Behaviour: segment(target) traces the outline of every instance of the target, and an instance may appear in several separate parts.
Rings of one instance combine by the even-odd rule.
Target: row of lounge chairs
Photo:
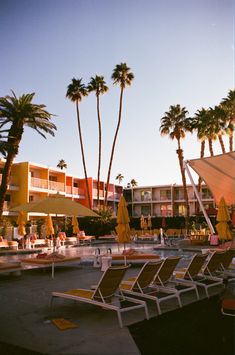
[[[156,261],[149,261],[144,264],[139,273],[135,277],[124,279],[128,266],[111,266],[104,272],[98,285],[90,289],[74,289],[58,292],[52,292],[51,299],[51,305],[55,298],[69,299],[99,306],[105,309],[115,310],[117,313],[120,327],[124,326],[121,316],[123,312],[130,311],[139,308],[143,308],[145,312],[145,317],[149,319],[148,309],[146,303],[148,301],[154,301],[157,308],[158,314],[161,314],[161,302],[176,298],[180,307],[182,307],[181,296],[184,293],[194,291],[198,300],[199,298],[198,287],[203,287],[209,299],[209,289],[216,286],[223,287],[225,282],[235,280],[235,272],[229,269],[230,264],[234,255],[233,252],[227,251],[222,252],[215,252],[208,254],[195,254],[186,269],[177,270],[176,267],[181,257],[170,257]]]

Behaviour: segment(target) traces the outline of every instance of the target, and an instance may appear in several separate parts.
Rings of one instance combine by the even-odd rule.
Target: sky
[[[116,177],[120,172],[124,177],[122,184],[125,186],[134,178],[140,186],[174,184],[181,184],[181,176],[176,151],[177,147],[176,142],[160,135],[159,129],[162,118],[171,105],[179,104],[188,110],[189,116],[193,116],[198,109],[212,107],[218,104],[235,86],[234,28],[235,0],[56,0],[1,0],[0,9],[1,63],[0,68],[0,96],[10,95],[12,90],[18,95],[35,92],[34,103],[45,104],[48,111],[54,114],[53,121],[57,127],[55,137],[48,136],[46,140],[29,128],[25,129],[16,161],[29,161],[55,168],[60,159],[64,159],[68,166],[67,173],[80,177],[84,177],[78,133],[75,105],[66,98],[66,92],[72,78],[83,79],[83,84],[88,84],[92,76],[103,75],[110,90],[100,98],[102,127],[102,156],[101,179],[106,181],[111,149],[118,117],[120,88],[112,83],[111,76],[116,65],[125,62],[135,77],[131,86],[124,90],[122,120],[115,150],[111,176],[111,182],[117,183]],[[98,130],[95,93],[91,93],[88,97],[84,98],[80,105],[81,122],[88,176],[97,177],[98,153]],[[200,145],[195,136],[188,133],[182,144],[185,160],[198,158],[200,153]],[[219,145],[215,143],[215,154],[222,154]],[[228,140],[224,140],[228,152]],[[205,156],[210,156],[207,147]]]

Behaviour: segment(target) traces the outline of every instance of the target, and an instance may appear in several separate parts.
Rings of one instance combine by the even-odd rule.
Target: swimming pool
[[[116,243],[101,243],[103,244],[84,246],[62,247],[56,250],[67,257],[73,257],[80,256],[82,263],[88,265],[94,263],[94,257],[100,255],[110,254],[122,253],[124,249],[123,245],[120,245]],[[160,258],[165,258],[169,256],[181,256],[181,259],[177,267],[184,267],[187,263],[194,253],[193,251],[187,251],[168,249],[154,249],[154,246],[149,244],[134,245],[128,244],[125,249],[132,248],[142,253],[151,254],[155,254],[160,256]],[[35,253],[30,253],[30,250],[28,253],[12,255],[1,256],[1,260],[4,262],[20,261],[21,258],[28,258],[35,257]],[[49,254],[54,250],[50,249],[45,249],[42,251]]]

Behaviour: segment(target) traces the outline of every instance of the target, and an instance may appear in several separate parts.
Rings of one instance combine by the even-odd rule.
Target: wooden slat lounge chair
[[[107,269],[102,276],[98,284],[94,290],[90,289],[73,289],[61,292],[52,292],[51,305],[54,298],[58,298],[69,299],[77,301],[91,304],[102,307],[104,309],[117,311],[119,324],[121,328],[123,325],[122,318],[121,316],[123,312],[129,311],[141,308],[144,308],[146,318],[149,319],[148,310],[146,304],[143,300],[137,300],[126,296],[119,290],[119,286],[122,280],[125,273],[129,266],[114,266]],[[125,306],[125,302],[123,301],[128,301],[128,305]]]
[[[178,299],[178,301],[181,308],[182,306],[181,300],[180,298],[181,294],[188,292],[195,291],[198,300],[199,296],[197,288],[195,284],[191,282],[182,281],[178,279],[175,279],[174,274],[174,272],[181,258],[172,256],[171,257],[167,257],[162,264],[154,280],[154,285],[161,291],[167,292],[165,291],[167,290],[171,293],[175,294],[175,295]]]
[[[147,300],[151,300],[155,302],[157,307],[158,313],[161,314],[160,303],[173,298],[177,298],[180,308],[181,306],[181,302],[178,294],[167,288],[163,287],[162,286],[160,290],[153,282],[153,281],[161,268],[164,261],[163,259],[155,262],[147,262],[142,268],[136,278],[131,278],[125,281],[125,280],[121,283],[120,287],[123,292],[128,294],[134,297],[138,297],[143,298]]]
[[[223,284],[223,280],[212,276],[207,274],[203,274],[202,272],[203,264],[208,265],[208,262],[206,262],[207,257],[208,259],[208,254],[194,254],[187,268],[177,270],[175,275],[177,280],[179,279],[182,281],[191,282],[198,286],[203,287],[205,290],[207,296],[209,299],[209,292],[208,290],[212,287],[218,286]]]

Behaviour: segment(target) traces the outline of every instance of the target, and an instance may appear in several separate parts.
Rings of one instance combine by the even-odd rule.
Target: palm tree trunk
[[[11,169],[13,164],[13,159],[14,161],[15,154],[10,154],[10,152],[7,156],[6,162],[2,172],[2,179],[0,189],[0,220],[2,217],[3,211],[6,193],[7,193],[7,188],[9,184],[10,178]]]
[[[204,157],[205,149],[205,140],[203,140],[202,142],[201,140],[201,145],[200,158],[203,158]],[[199,175],[198,182],[198,193],[200,194],[201,191],[202,179]],[[198,200],[196,203],[196,213],[199,213],[200,206]]]
[[[123,93],[124,89],[125,88],[121,87],[120,98],[119,111],[118,122],[116,130],[112,147],[109,166],[108,172],[106,185],[105,194],[104,206],[107,206],[108,190],[108,188],[110,180],[111,171],[113,159],[116,142],[121,121],[122,105]]]
[[[82,136],[80,120],[79,108],[78,101],[76,101],[77,120],[78,126],[79,136],[81,149],[82,159],[84,171],[85,178],[86,184],[87,193],[88,199],[89,207],[91,210],[91,205],[90,192],[88,182],[86,167],[85,160],[84,150]]]
[[[98,122],[99,140],[99,145],[98,162],[97,180],[97,206],[99,206],[99,200],[100,182],[100,177],[101,159],[101,146],[102,140],[101,123],[100,115],[99,104],[99,95],[97,95],[97,110]]]
[[[229,135],[229,151],[232,152],[233,150],[233,132],[230,132]]]
[[[180,142],[178,140],[178,148],[176,152],[177,152],[178,156],[181,173],[182,178],[182,182],[184,191],[184,196],[186,211],[185,223],[186,225],[186,231],[188,231],[189,217],[189,203],[187,191],[186,177],[185,174],[184,162],[183,151],[180,146]]]
[[[220,133],[218,136],[218,137],[220,144],[222,152],[224,155],[226,153],[224,144],[223,139]]]
[[[208,138],[209,149],[211,157],[212,156],[214,156],[213,147],[213,143],[211,138]]]

